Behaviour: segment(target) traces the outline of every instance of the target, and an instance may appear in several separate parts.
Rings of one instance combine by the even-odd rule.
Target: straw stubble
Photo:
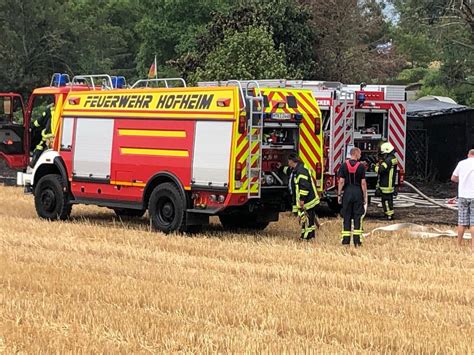
[[[299,243],[296,222],[287,215],[260,234],[223,232],[217,222],[200,234],[192,236],[168,236],[150,232],[147,219],[120,221],[109,210],[89,207],[74,207],[73,220],[65,223],[40,221],[35,215],[32,199],[17,189],[0,187],[0,277],[0,352],[83,352],[88,353],[121,352],[295,352],[308,351],[331,352],[376,352],[473,353],[473,258],[468,249],[458,249],[451,239],[418,240],[401,233],[371,236],[362,249],[344,249],[339,244],[340,220],[326,219],[316,243]]]

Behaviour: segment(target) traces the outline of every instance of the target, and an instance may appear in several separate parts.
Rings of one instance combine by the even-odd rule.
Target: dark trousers
[[[362,187],[354,185],[348,185],[344,190],[341,213],[343,217],[342,244],[346,245],[350,244],[352,225],[352,221],[354,222],[353,237],[354,245],[359,246],[363,243],[361,239],[363,234],[362,223],[363,217],[365,213]]]
[[[306,219],[302,220],[301,227],[301,239],[303,239],[307,240],[315,238],[316,220],[316,213],[315,208],[305,210],[306,214]]]
[[[382,205],[385,216],[389,219],[393,219],[394,213],[394,194],[392,193],[382,193],[381,196]]]

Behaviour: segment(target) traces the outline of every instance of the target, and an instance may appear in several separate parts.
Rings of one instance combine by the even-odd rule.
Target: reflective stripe
[[[284,166],[283,169],[283,171],[286,175],[289,169],[289,167],[288,166]]]
[[[305,207],[308,209],[314,208],[315,207],[320,203],[319,198],[316,198],[314,199],[308,203],[305,203]]]
[[[35,120],[33,123],[33,124],[36,128],[40,127],[40,125],[38,121],[39,120]]]
[[[308,177],[302,174],[298,175],[296,178],[296,182],[298,183],[300,179],[303,179],[308,180]]]
[[[380,187],[380,191],[385,194],[389,194],[394,192],[394,187]]]
[[[394,210],[391,210],[388,202],[389,201],[385,201],[386,210],[385,214],[386,216],[390,216],[394,215]]]
[[[50,133],[47,134],[46,132],[45,134],[43,129],[42,135],[42,139],[45,140],[50,139],[54,137],[54,135]]]
[[[38,144],[35,148],[35,150],[43,150],[44,148],[41,142],[40,144]]]
[[[295,177],[295,184],[296,204],[300,201],[302,196],[307,196],[309,195],[309,191],[305,190],[300,190],[299,187],[299,183],[300,179],[303,179],[311,181],[311,186],[313,190],[315,196],[313,200],[310,201],[305,203],[305,207],[306,209],[310,209],[316,207],[320,202],[320,201],[314,181],[314,179],[310,176],[308,176],[301,174]],[[312,173],[310,169],[305,165],[303,165],[304,167],[308,172],[310,174]]]

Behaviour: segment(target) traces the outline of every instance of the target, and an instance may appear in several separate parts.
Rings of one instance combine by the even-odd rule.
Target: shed
[[[446,100],[440,100],[437,96],[414,101],[409,101],[407,105],[407,116],[408,120],[407,131],[407,175],[418,178],[445,181],[449,179],[458,161],[465,158],[468,150],[474,148],[474,108],[456,104]]]

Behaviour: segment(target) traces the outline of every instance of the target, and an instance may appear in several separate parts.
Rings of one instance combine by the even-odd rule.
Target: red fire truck
[[[406,145],[406,102],[405,87],[389,85],[372,85],[366,86],[361,89],[361,85],[344,85],[338,82],[309,81],[295,80],[258,80],[259,84],[269,87],[303,88],[311,90],[321,110],[324,140],[324,181],[321,187],[323,198],[333,210],[340,210],[336,196],[337,172],[348,155],[349,148],[356,146],[362,150],[362,160],[366,165],[367,171],[366,175],[369,189],[369,196],[374,196],[377,180],[377,175],[374,170],[380,145],[385,141],[391,142],[396,149],[396,154],[399,162],[398,169],[398,182],[403,183],[405,167]],[[201,85],[211,85],[214,83],[201,83]]]
[[[374,170],[378,157],[380,145],[386,141],[392,143],[396,150],[396,155],[398,159],[398,184],[402,183],[404,178],[406,149],[406,128],[407,124],[405,87],[390,85],[343,85],[339,83],[306,81],[290,82],[286,84],[294,87],[311,89],[321,109],[324,127],[326,164],[324,185],[325,195],[331,208],[337,209],[336,196],[336,174],[344,160],[348,155],[348,150],[352,147],[359,147],[362,152],[362,160],[365,164],[367,170],[366,174],[370,196],[374,196],[377,179],[377,175]]]
[[[120,216],[141,216],[148,210],[153,226],[163,232],[183,231],[208,223],[209,216],[217,215],[224,226],[263,229],[271,222],[278,220],[279,213],[290,208],[286,177],[277,170],[279,163],[286,163],[289,152],[296,150],[313,171],[315,180],[322,186],[322,135],[320,111],[309,89],[263,88],[256,82],[243,83],[234,80],[221,87],[187,87],[183,79],[157,79],[140,81],[131,88],[126,88],[122,80],[105,75],[87,75],[74,77],[70,82],[67,75],[55,74],[49,87],[36,89],[30,97],[26,112],[22,112],[21,97],[15,94],[2,94],[9,116],[6,124],[0,126],[0,154],[13,168],[25,168],[30,159],[30,121],[49,104],[54,103],[55,108],[52,120],[54,139],[50,148],[44,151],[34,166],[18,174],[17,182],[34,194],[35,206],[39,216],[51,220],[68,218],[73,204],[89,204],[111,208]],[[23,122],[13,120],[16,115],[22,116]],[[15,106],[21,114],[13,112]]]

